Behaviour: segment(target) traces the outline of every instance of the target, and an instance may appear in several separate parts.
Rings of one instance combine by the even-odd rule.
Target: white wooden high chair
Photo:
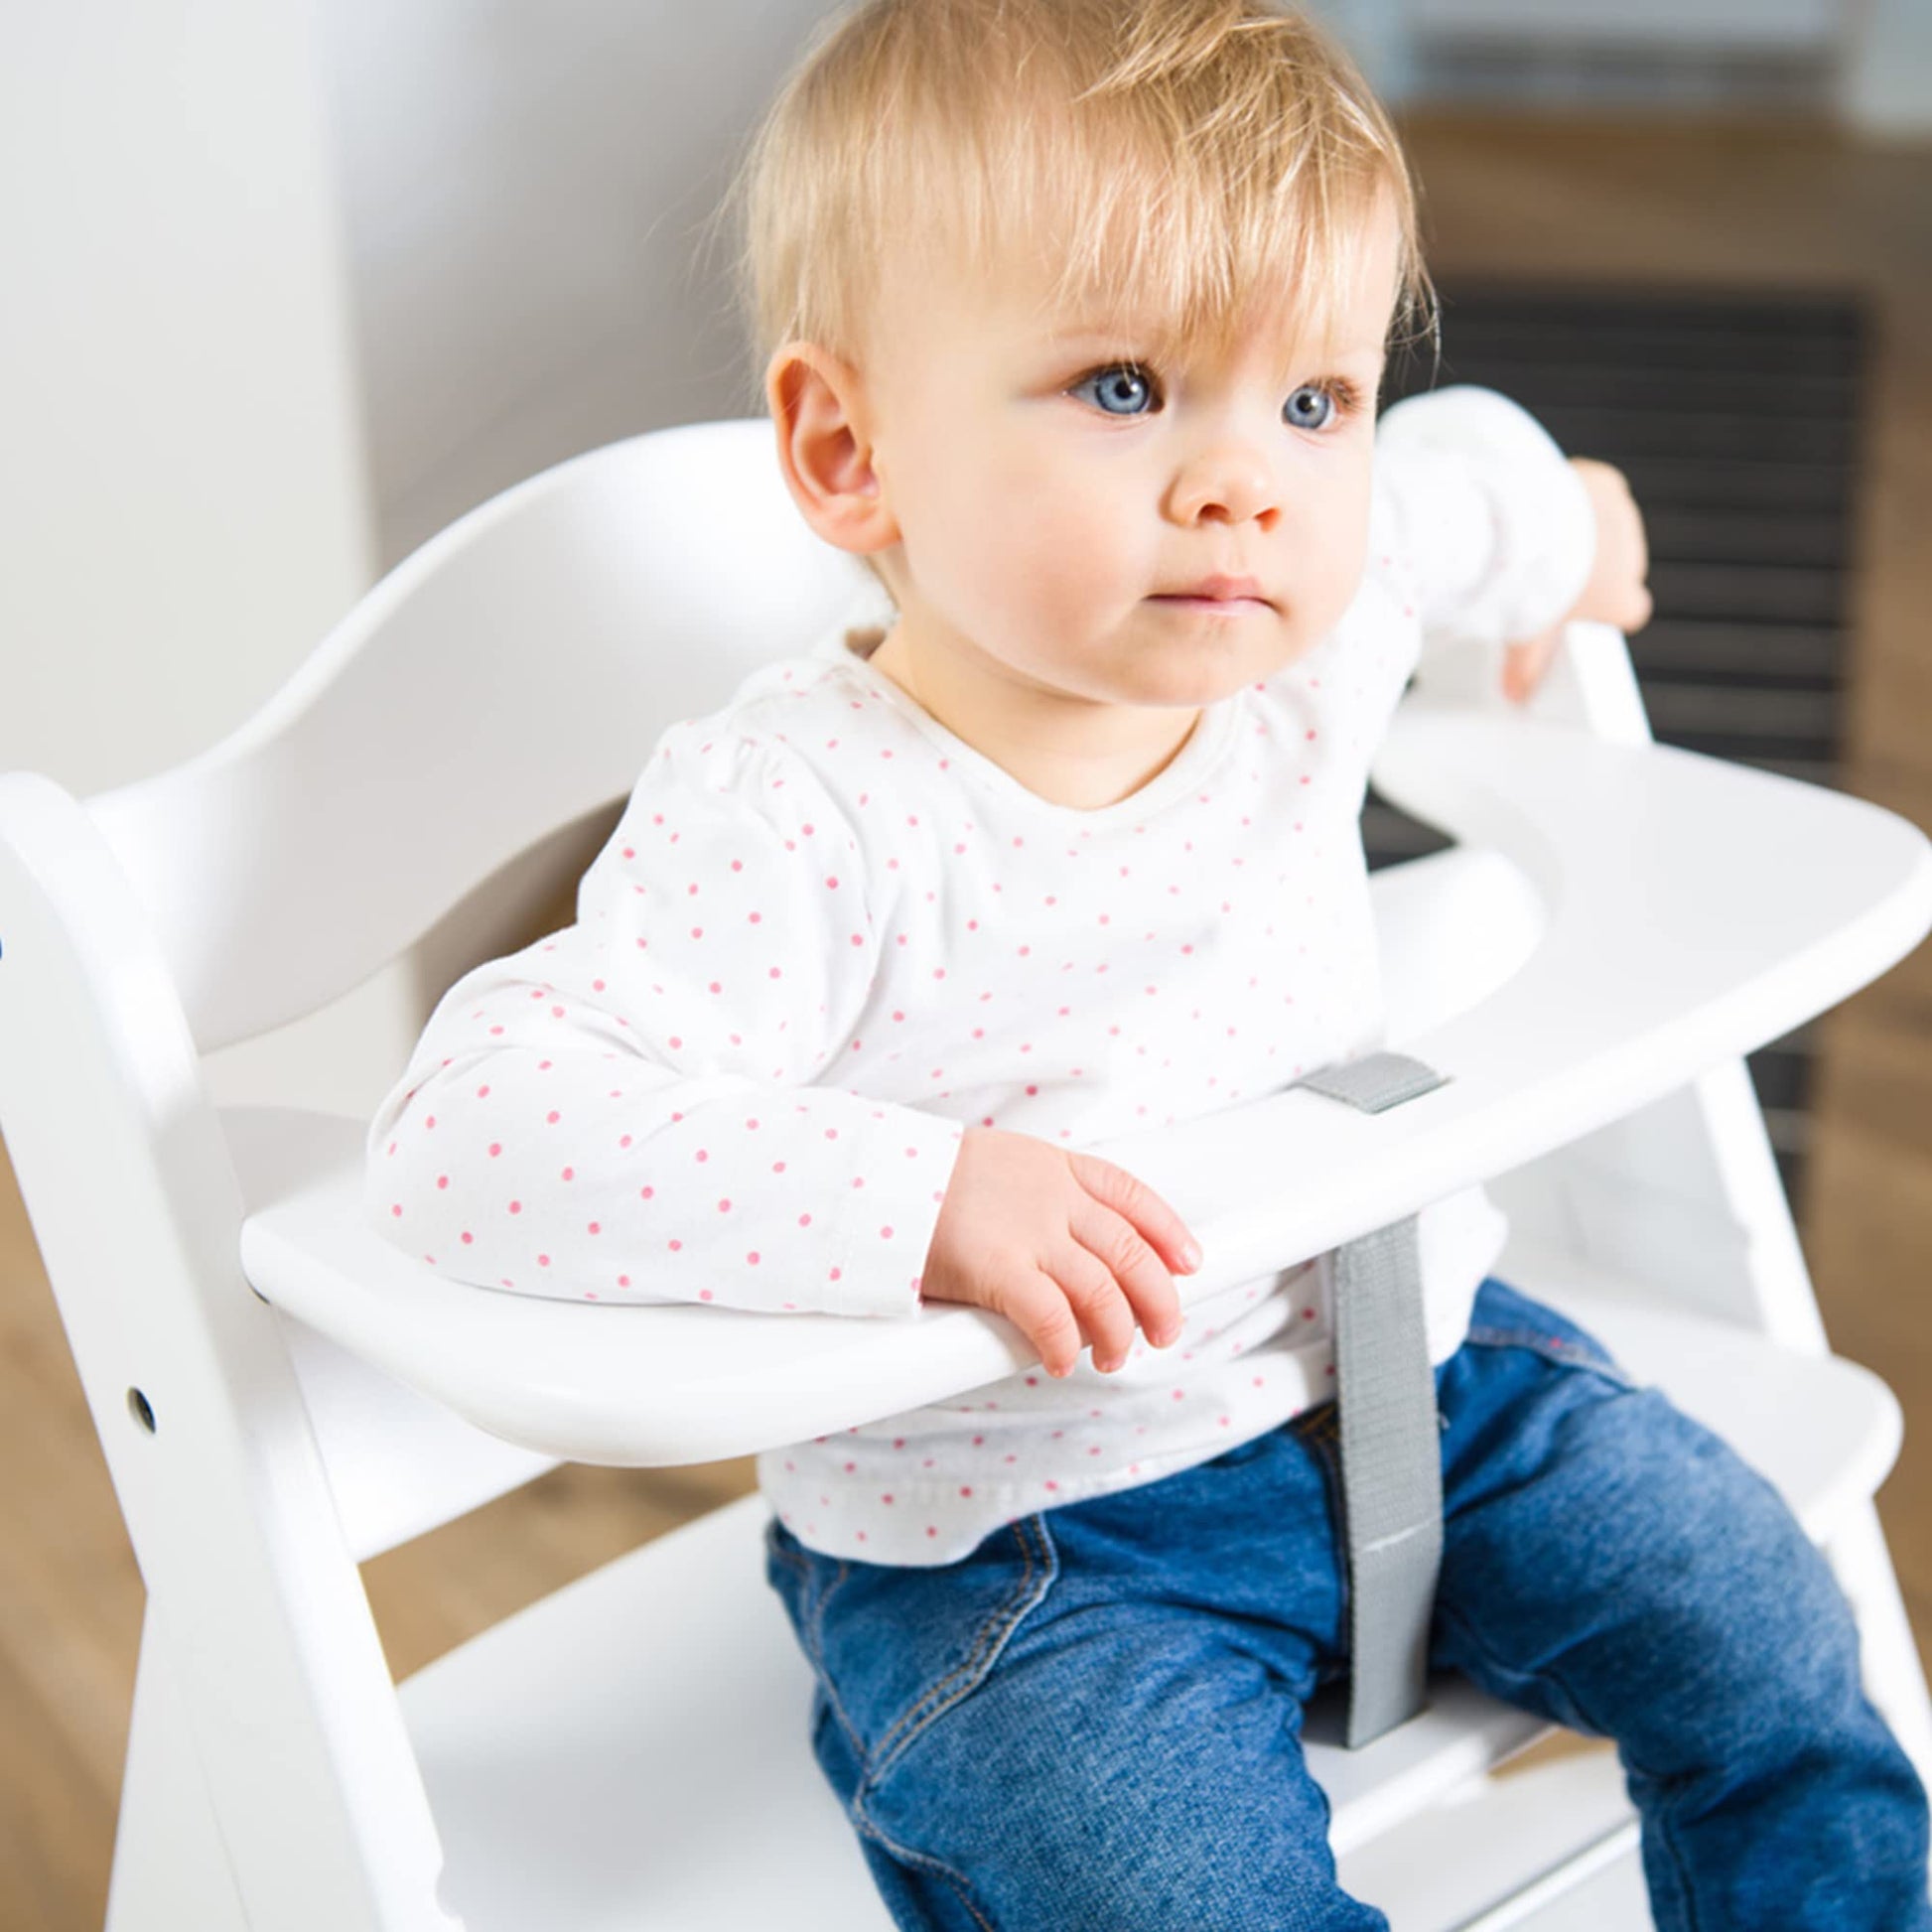
[[[452,1285],[377,1236],[356,1207],[366,1121],[278,1107],[212,1108],[199,1057],[298,1019],[351,990],[540,840],[610,823],[666,724],[722,703],[749,671],[880,607],[869,578],[805,527],[782,484],[765,421],[665,429],[564,463],[466,516],[375,587],[256,717],[195,760],[83,803],[33,771],[0,775],[0,1118],[149,1594],[108,1913],[113,1931],[861,1932],[890,1923],[807,1738],[811,1676],[762,1570],[763,1499],[749,1495],[599,1570],[393,1686],[355,1566],[568,1459],[650,1466],[737,1456],[965,1391],[1035,1360],[1009,1323],[961,1305],[897,1320],[571,1305]],[[1870,1499],[1900,1443],[1899,1409],[1875,1376],[1830,1355],[1742,1058],[1885,972],[1932,925],[1932,847],[1911,824],[1861,800],[1652,744],[1620,637],[1580,628],[1526,714],[1498,697],[1495,651],[1437,658],[1405,699],[1373,770],[1380,791],[1460,844],[1374,876],[1393,1046],[1452,1076],[1448,1086],[1379,1116],[1299,1089],[1097,1150],[1150,1181],[1203,1240],[1197,1296],[1362,1235],[1473,1180],[1488,1180],[1513,1229],[1495,1274],[1574,1314],[1763,1469],[1830,1553],[1861,1617],[1870,1690],[1922,1769],[1932,1774],[1932,1714]],[[1445,1682],[1426,1713],[1358,1752],[1315,1743],[1346,1882],[1406,1931],[1559,1923],[1606,1863],[1633,1871],[1634,1822],[1606,1751],[1491,1777],[1543,1725]]]

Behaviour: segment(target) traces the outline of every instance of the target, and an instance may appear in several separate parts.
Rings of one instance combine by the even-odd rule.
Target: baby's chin
[[[1311,652],[1321,639],[1298,618],[1268,610],[1232,617],[1183,615],[1177,621],[1165,614],[1155,614],[1152,624],[1139,624],[1133,646],[1123,654],[1136,667],[1136,680],[1148,693],[1147,702],[1181,704],[1209,703],[1247,683],[1262,681]]]

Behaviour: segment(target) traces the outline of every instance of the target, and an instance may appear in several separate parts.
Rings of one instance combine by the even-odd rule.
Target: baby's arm
[[[635,1303],[702,1302],[754,1310],[902,1315],[919,1306],[917,1282],[962,1135],[957,1121],[840,1089],[837,1070],[874,977],[879,954],[855,833],[804,762],[780,744],[685,721],[664,733],[612,837],[580,882],[576,923],[511,955],[480,965],[447,990],[367,1134],[364,1209],[386,1237],[451,1279],[550,1297]]]
[[[1388,559],[1420,609],[1425,646],[1454,636],[1479,636],[1511,644],[1512,696],[1541,675],[1552,634],[1566,621],[1589,617],[1633,630],[1649,618],[1642,525],[1619,473],[1607,465],[1568,459],[1533,416],[1496,391],[1459,385],[1407,399],[1385,411],[1377,427],[1372,555]]]
[[[1524,703],[1536,691],[1561,641],[1564,623],[1579,621],[1604,622],[1627,634],[1640,629],[1649,620],[1654,606],[1647,586],[1648,546],[1643,519],[1623,474],[1610,464],[1573,457],[1572,466],[1586,486],[1594,513],[1596,541],[1591,571],[1578,599],[1562,620],[1538,636],[1509,642],[1504,673],[1505,695]]]

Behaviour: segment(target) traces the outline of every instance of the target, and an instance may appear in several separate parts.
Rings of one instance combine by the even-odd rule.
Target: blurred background
[[[537,469],[631,432],[759,410],[720,248],[699,244],[752,124],[825,7],[810,0],[86,0],[0,15],[0,767],[44,770],[81,797],[179,762],[246,720],[375,577],[465,510]],[[1567,448],[1623,466],[1650,520],[1657,619],[1632,646],[1658,738],[1841,787],[1932,828],[1932,5],[1913,0],[1330,0],[1324,11],[1398,113],[1421,179],[1432,266],[1446,296],[1444,379],[1490,382],[1535,409]],[[19,1199],[0,1165],[0,1928],[64,1932],[100,1923],[140,1617],[141,1587]],[[1878,1504],[1923,1649],[1932,1644],[1932,952],[1930,947],[1751,1064],[1834,1347],[1882,1370],[1907,1407],[1907,1444]],[[398,1675],[579,1572],[751,1485],[750,1461],[652,1474],[569,1467],[364,1571]],[[454,970],[421,950],[323,1014],[209,1061],[222,1105],[274,1098],[366,1116]],[[1363,823],[1372,865],[1432,848],[1430,835],[1372,796]],[[572,917],[572,879],[529,936]]]

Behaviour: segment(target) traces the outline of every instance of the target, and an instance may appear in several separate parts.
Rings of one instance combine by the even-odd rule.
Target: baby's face
[[[1024,680],[1102,703],[1168,707],[1206,704],[1303,656],[1329,632],[1355,595],[1366,555],[1375,401],[1396,289],[1398,229],[1380,208],[1327,342],[1291,341],[1279,319],[1258,318],[1228,359],[1161,367],[1129,337],[1079,334],[1080,318],[1035,316],[1031,293],[925,285],[889,291],[868,389],[873,399],[873,472],[900,538],[888,552],[900,598],[899,624],[923,650],[983,651]],[[1176,596],[1214,576],[1255,579],[1258,598],[1204,606]]]

